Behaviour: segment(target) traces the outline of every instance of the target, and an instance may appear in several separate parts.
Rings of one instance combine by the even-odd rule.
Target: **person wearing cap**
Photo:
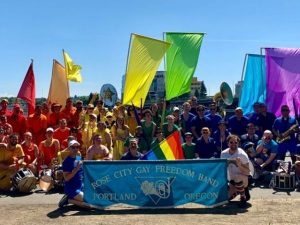
[[[129,148],[128,152],[126,152],[123,156],[122,154],[121,160],[138,160],[142,158],[143,156],[143,154],[138,151],[138,139],[134,138],[130,138],[129,143]]]
[[[21,108],[19,104],[15,104],[13,108],[12,114],[9,116],[8,116],[7,120],[8,122],[12,127],[13,132],[18,134],[20,138],[21,142],[23,140],[23,136],[27,129],[27,122],[25,117],[21,112]]]
[[[193,144],[193,136],[191,132],[186,132],[184,136],[185,136],[185,143],[182,144],[183,154],[184,152],[184,158],[187,159],[194,159],[195,157],[195,148],[196,146],[194,142]]]
[[[1,176],[0,183],[0,190],[8,191],[12,188],[11,178],[18,170],[21,164],[22,166],[24,161],[24,156],[25,156],[21,145],[18,144],[18,135],[14,134],[10,134],[8,138],[8,142],[7,144],[1,143],[0,146],[0,178]]]
[[[245,116],[243,115],[243,111],[241,107],[237,107],[235,110],[235,115],[231,116],[228,121],[228,125],[230,133],[233,134],[238,135],[239,137],[247,132],[246,129],[248,122],[249,124],[249,119]]]
[[[125,140],[129,137],[129,128],[126,124],[125,126],[124,118],[121,116],[119,116],[116,121],[116,123],[112,126],[111,130],[113,143],[113,159],[116,160],[120,160],[121,157],[124,153],[124,144]]]
[[[180,124],[180,111],[179,107],[175,106],[174,108],[173,106],[173,110],[172,114],[174,117],[174,124],[178,126],[179,128]]]
[[[41,107],[40,105],[36,105],[34,114],[29,115],[27,119],[27,123],[28,131],[30,131],[32,134],[33,138],[33,142],[38,145],[45,137],[45,132],[48,126],[47,127],[48,122],[47,121],[47,117],[41,113]]]
[[[51,128],[55,129],[59,127],[59,122],[61,118],[61,114],[60,113],[62,106],[61,104],[57,103],[53,103],[51,106],[51,112],[48,119],[48,126],[53,127]]]
[[[109,150],[106,146],[102,144],[102,137],[98,134],[94,134],[93,139],[92,137],[93,143],[87,150],[86,156],[86,160],[112,160],[112,155],[111,155]]]
[[[60,208],[64,207],[66,205],[72,200],[72,203],[77,204],[80,206],[83,201],[83,175],[82,162],[78,156],[78,152],[80,147],[80,143],[75,140],[71,140],[68,145],[69,153],[69,154],[65,160],[63,161],[62,166],[64,181],[64,190],[65,194],[62,198],[58,204]]]
[[[275,160],[278,153],[278,144],[272,139],[273,137],[273,133],[269,130],[265,130],[262,137],[258,142],[258,144],[256,148],[256,152],[255,161],[262,169],[270,171],[274,171],[275,169]]]
[[[11,115],[11,111],[9,110],[8,109],[8,99],[2,99],[0,103],[0,116],[2,115],[9,116]]]
[[[49,127],[46,130],[46,139],[39,144],[40,156],[40,165],[46,166],[47,168],[51,168],[52,166],[53,161],[55,161],[57,156],[57,154],[60,149],[60,144],[58,140],[53,138],[54,131],[53,128]]]
[[[212,134],[212,138],[214,139],[215,143],[216,146],[219,152],[220,152],[228,148],[227,142],[227,138],[230,134],[230,133],[226,127],[227,126],[227,122],[224,120],[220,120],[218,124],[218,130],[216,131]]]
[[[67,122],[68,127],[69,127],[72,125],[68,123],[72,122],[71,121],[71,119],[74,114],[76,110],[77,109],[73,106],[73,102],[71,97],[70,97],[66,99],[66,104],[64,108],[60,113],[60,117],[61,119],[64,118],[68,121]]]

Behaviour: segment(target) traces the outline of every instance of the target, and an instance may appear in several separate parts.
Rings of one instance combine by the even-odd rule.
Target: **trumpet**
[[[299,131],[299,127],[298,124],[294,124],[296,125],[291,126],[288,130],[281,134],[283,135],[281,137],[277,137],[276,141],[280,144],[292,138],[289,136],[294,133]]]

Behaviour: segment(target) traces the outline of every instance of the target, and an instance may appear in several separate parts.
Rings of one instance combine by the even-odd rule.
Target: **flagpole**
[[[249,53],[245,54],[243,66],[242,70],[241,81],[243,81],[244,77],[244,72],[246,61],[248,57],[249,54],[247,54]]]
[[[126,79],[127,75],[127,71],[128,67],[129,57],[131,46],[131,42],[133,33],[131,33],[129,43],[127,55],[127,57],[125,71],[124,82],[123,93],[121,97],[121,102],[123,102],[123,98],[125,91]]]

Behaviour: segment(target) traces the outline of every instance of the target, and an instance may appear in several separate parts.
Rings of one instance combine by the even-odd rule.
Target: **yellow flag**
[[[74,82],[81,82],[82,80],[81,73],[80,75],[81,66],[74,64],[72,60],[69,56],[65,51],[63,51],[65,66],[65,71],[67,79]]]
[[[155,39],[135,34],[132,34],[131,41],[131,45],[126,74],[125,84],[124,88],[123,103],[125,105],[131,105],[132,103],[137,106],[141,104],[144,105],[145,99],[149,90],[154,77],[163,57],[170,45],[169,43]]]
[[[69,92],[69,84],[65,74],[65,70],[63,66],[57,61],[53,60],[52,76],[47,102],[50,104],[54,103],[58,103],[60,104],[64,107],[66,100],[66,99],[70,97]]]

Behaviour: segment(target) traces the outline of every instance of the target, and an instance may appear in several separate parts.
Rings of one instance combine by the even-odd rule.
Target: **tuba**
[[[226,105],[231,105],[233,102],[233,96],[232,91],[230,87],[226,82],[222,82],[220,86],[220,91],[214,95],[213,100],[216,104],[219,109],[219,114],[224,117],[226,116],[226,112],[225,110],[220,103],[222,102],[223,103]]]

